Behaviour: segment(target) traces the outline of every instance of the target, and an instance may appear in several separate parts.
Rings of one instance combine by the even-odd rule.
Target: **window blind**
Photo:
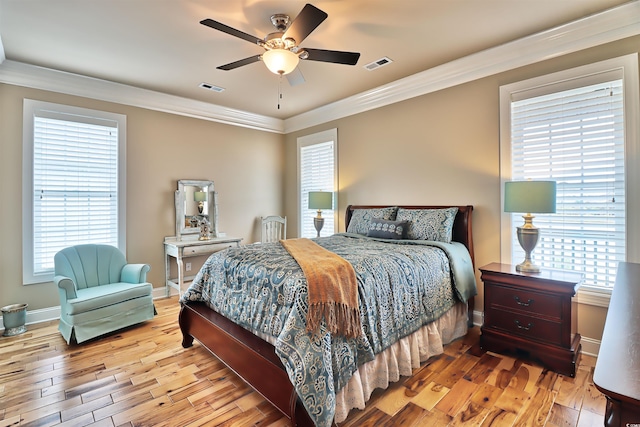
[[[556,214],[535,215],[534,223],[540,230],[540,239],[534,253],[534,262],[544,267],[574,270],[585,273],[586,284],[601,287],[613,287],[618,261],[625,261],[625,244],[626,222],[623,81],[618,79],[513,101],[511,105],[511,180],[540,179],[556,180],[557,186]],[[524,259],[524,254],[513,232],[512,258],[514,262]],[[519,226],[524,221],[516,214],[512,215],[512,223]]]
[[[308,193],[311,191],[334,191],[335,164],[334,141],[329,141],[300,147],[300,206],[301,228],[301,237],[317,237],[317,232],[313,224],[313,218],[317,215],[317,211],[308,208]],[[321,231],[321,236],[333,234],[335,225],[334,220],[334,210],[323,210],[322,215],[325,220],[324,225]]]
[[[62,248],[81,243],[104,243],[118,247],[118,124],[114,122],[79,116],[60,119],[44,116],[33,117],[33,273],[37,275],[53,271],[53,256]]]

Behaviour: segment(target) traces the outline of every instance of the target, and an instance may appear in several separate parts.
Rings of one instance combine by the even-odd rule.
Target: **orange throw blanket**
[[[299,264],[305,275],[308,286],[309,309],[307,317],[307,332],[317,332],[323,316],[329,331],[335,335],[342,335],[348,338],[354,338],[359,336],[361,332],[360,312],[358,302],[357,281],[354,269],[349,262],[338,255],[321,247],[311,240],[305,238],[280,240],[283,246]]]

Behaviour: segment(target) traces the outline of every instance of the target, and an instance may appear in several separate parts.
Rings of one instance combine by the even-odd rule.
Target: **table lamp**
[[[314,226],[317,231],[317,237],[320,237],[320,232],[323,227],[324,223],[324,218],[322,218],[321,211],[323,209],[332,209],[333,196],[333,192],[314,191],[308,192],[308,198],[309,202],[308,205],[309,209],[317,209],[317,217],[314,217]]]
[[[539,237],[539,229],[533,225],[532,221],[534,217],[532,213],[556,213],[556,181],[513,181],[511,182],[505,182],[504,201],[504,212],[510,212],[525,213],[523,216],[524,220],[524,224],[517,228],[518,241],[525,252],[525,260],[516,266],[516,271],[530,273],[535,273],[540,272],[540,267],[532,263],[531,254],[537,244]]]
[[[194,194],[194,201],[198,202],[198,206],[197,204],[199,214],[202,215],[204,210],[204,202],[207,201],[207,193],[204,191],[195,191]]]

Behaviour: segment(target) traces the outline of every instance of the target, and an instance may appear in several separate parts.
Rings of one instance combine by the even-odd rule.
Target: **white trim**
[[[572,299],[576,302],[583,305],[588,305],[605,308],[608,308],[611,297],[611,290],[599,288],[583,286],[577,291],[576,296]]]
[[[596,357],[598,356],[599,351],[601,343],[601,340],[597,340],[592,338],[581,336],[582,353],[589,356]]]
[[[301,163],[300,154],[302,147],[333,141],[334,147],[334,179],[333,197],[334,233],[338,232],[338,191],[339,187],[338,142],[338,132],[337,128],[333,128],[304,136],[297,138],[297,203],[298,217],[297,232],[300,236],[302,232],[302,223],[303,217],[300,197],[301,191],[301,175],[300,167]]]
[[[574,79],[583,79],[589,76],[603,75],[617,69],[623,73],[625,110],[625,149],[626,245],[626,262],[640,262],[640,243],[633,239],[640,231],[640,220],[637,215],[640,210],[640,196],[637,190],[637,184],[640,180],[640,172],[636,166],[640,157],[640,124],[637,119],[640,111],[640,97],[638,52],[621,56],[505,85],[500,87],[500,206],[504,206],[504,182],[510,179],[511,167],[510,163],[511,155],[511,101],[513,94],[557,84],[568,84]],[[501,212],[501,230],[500,243],[501,263],[511,263],[511,234],[514,227],[509,213]],[[608,307],[608,299],[590,294],[584,294],[580,301],[587,304]]]
[[[481,327],[483,324],[483,316],[484,312],[482,311],[474,310],[472,313],[472,321],[474,326]]]
[[[636,0],[600,13],[499,46],[473,54],[313,110],[284,120],[233,109],[107,81],[6,60],[0,66],[0,83],[4,83],[79,96],[239,126],[277,133],[289,133],[412,98],[513,69],[640,34],[640,1]]]
[[[59,320],[61,307],[59,306],[29,311],[26,314],[26,325],[28,325]],[[597,357],[599,350],[601,341],[591,338],[582,336],[581,339],[582,349],[582,353],[586,355]],[[167,298],[165,287],[160,288],[153,288],[153,298],[154,300]],[[474,311],[472,317],[474,326],[479,327],[482,325],[483,317],[483,312],[479,311]],[[171,297],[178,296],[177,290],[171,290]],[[0,315],[0,328],[4,329],[3,319]]]
[[[26,325],[41,323],[51,321],[55,321],[60,319],[61,309],[60,305],[46,308],[33,310],[26,312]],[[167,298],[166,293],[166,289],[163,287],[154,287],[152,293],[153,300],[162,299]],[[172,289],[170,297],[178,296],[177,290]],[[3,317],[0,315],[0,328],[4,328]]]
[[[121,104],[190,117],[271,132],[282,133],[283,129],[283,124],[281,120],[244,111],[233,109],[212,104],[126,85],[109,81],[22,63],[10,60],[6,60],[0,67],[0,83],[6,83],[14,85],[67,94]]]
[[[55,306],[42,309],[32,310],[26,312],[26,319],[25,324],[27,325],[40,323],[45,322],[58,320],[60,318],[61,306]],[[4,328],[3,318],[0,315],[0,327]]]
[[[164,286],[162,287],[154,287],[152,293],[153,300],[167,298],[167,290]],[[179,297],[179,292],[174,288],[170,287],[169,290],[170,293],[168,297]]]
[[[23,103],[23,143],[22,174],[22,208],[23,218],[28,218],[28,221],[23,222],[23,247],[22,280],[24,285],[53,281],[54,272],[35,274],[33,270],[34,262],[34,213],[33,193],[34,177],[34,118],[49,113],[74,116],[91,117],[102,120],[108,120],[117,124],[118,132],[118,232],[118,248],[126,255],[126,169],[127,119],[125,115],[79,107],[33,100],[24,98]]]
[[[334,120],[461,84],[513,69],[617,40],[640,34],[640,1],[636,0],[594,15],[467,56],[359,94],[285,120],[285,134]]]

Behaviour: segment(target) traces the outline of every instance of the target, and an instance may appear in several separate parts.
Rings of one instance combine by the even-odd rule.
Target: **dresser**
[[[480,268],[482,280],[484,284],[484,319],[481,331],[480,344],[482,349],[500,353],[514,353],[519,357],[529,358],[556,372],[573,377],[578,363],[581,350],[580,336],[577,332],[577,313],[572,299],[583,280],[583,274],[561,270],[544,270],[539,273],[518,273],[513,265],[493,263]]]
[[[199,256],[205,256],[224,249],[235,246],[238,247],[242,239],[233,237],[218,237],[207,240],[198,240],[198,234],[192,234],[194,235],[184,236],[179,240],[175,237],[166,237],[164,241],[165,277],[166,295],[169,296],[172,288],[178,290],[180,297],[185,290],[184,282],[193,278],[185,276],[184,258]],[[171,278],[170,274],[171,258],[175,259],[177,266],[177,278]]]

